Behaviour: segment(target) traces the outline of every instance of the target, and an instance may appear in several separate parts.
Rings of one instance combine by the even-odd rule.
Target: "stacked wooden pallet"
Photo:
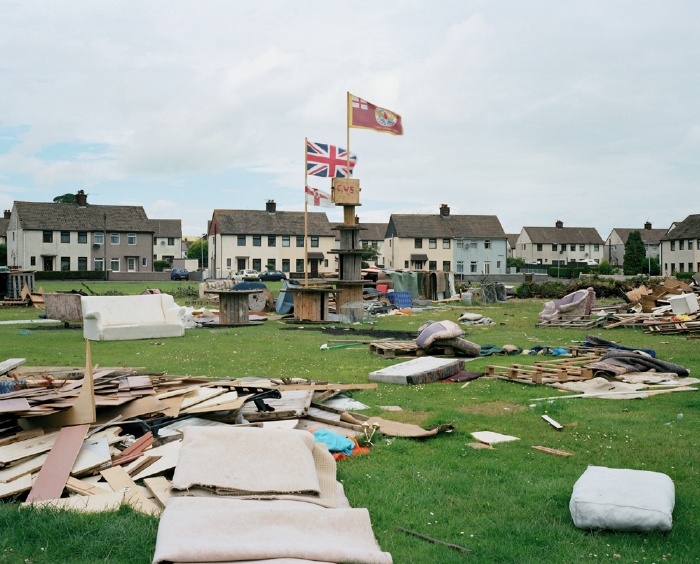
[[[604,325],[608,319],[607,315],[600,316],[594,315],[583,315],[577,316],[561,315],[553,319],[541,321],[534,326],[537,327],[551,327],[560,328],[581,329],[585,330]]]
[[[591,355],[584,355],[576,357],[538,362],[532,365],[513,364],[509,367],[490,365],[486,367],[488,375],[501,379],[528,384],[545,384],[584,380],[593,378],[593,370],[585,366],[590,363],[599,360],[601,356]]]
[[[413,341],[375,342],[369,343],[369,351],[377,355],[387,358],[406,357],[439,356],[455,356],[457,352],[454,347],[448,346],[431,345],[429,351],[420,347]]]
[[[645,333],[665,334],[700,333],[700,321],[689,321],[687,322],[673,322],[659,323],[647,326]]]

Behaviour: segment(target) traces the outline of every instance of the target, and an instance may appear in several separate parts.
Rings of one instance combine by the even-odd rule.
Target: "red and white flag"
[[[379,107],[363,99],[348,93],[348,127],[371,129],[396,135],[403,135],[403,129],[401,116],[385,108]]]
[[[334,205],[331,200],[331,194],[322,190],[308,186],[305,186],[305,197],[307,203],[314,206],[333,207]]]

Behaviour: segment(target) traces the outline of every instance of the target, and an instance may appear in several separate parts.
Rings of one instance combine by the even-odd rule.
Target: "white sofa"
[[[186,308],[177,305],[170,294],[154,294],[150,295],[120,296],[81,296],[84,335],[86,339],[98,341],[123,340],[176,337],[184,336],[185,329],[183,318]]]

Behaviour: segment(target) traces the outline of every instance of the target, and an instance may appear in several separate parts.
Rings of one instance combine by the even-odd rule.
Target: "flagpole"
[[[347,178],[349,179],[351,175],[350,172],[350,134],[351,96],[348,90],[347,92],[346,99],[346,113],[347,111],[346,122],[347,125],[346,130],[346,135],[347,157]]]
[[[307,269],[308,261],[308,201],[306,192],[306,188],[308,184],[308,138],[305,138],[304,153],[305,157],[304,176],[304,199],[305,203],[304,208],[304,286],[308,286],[308,267]]]

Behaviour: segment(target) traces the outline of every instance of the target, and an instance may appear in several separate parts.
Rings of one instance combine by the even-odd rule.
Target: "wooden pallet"
[[[582,346],[566,346],[572,356],[577,357],[596,356],[600,356],[611,350],[609,347],[597,346],[592,346],[588,347]]]
[[[600,326],[605,324],[609,316],[571,316],[562,315],[554,319],[542,321],[536,324],[535,327],[551,327],[577,329],[589,329]]]
[[[386,358],[407,357],[438,356],[455,356],[456,350],[452,347],[447,347],[431,346],[429,350],[418,347],[413,341],[394,341],[392,342],[371,342],[369,345],[370,352]]]
[[[583,356],[575,358],[569,358],[538,362],[534,366],[528,365],[514,364],[509,367],[490,365],[486,367],[488,375],[501,379],[528,384],[544,384],[574,381],[587,380],[593,378],[593,370],[586,367],[586,364],[599,360],[599,356]]]
[[[694,333],[700,332],[700,321],[695,321],[691,322],[677,322],[661,323],[650,325],[645,329],[644,333],[669,334]]]

